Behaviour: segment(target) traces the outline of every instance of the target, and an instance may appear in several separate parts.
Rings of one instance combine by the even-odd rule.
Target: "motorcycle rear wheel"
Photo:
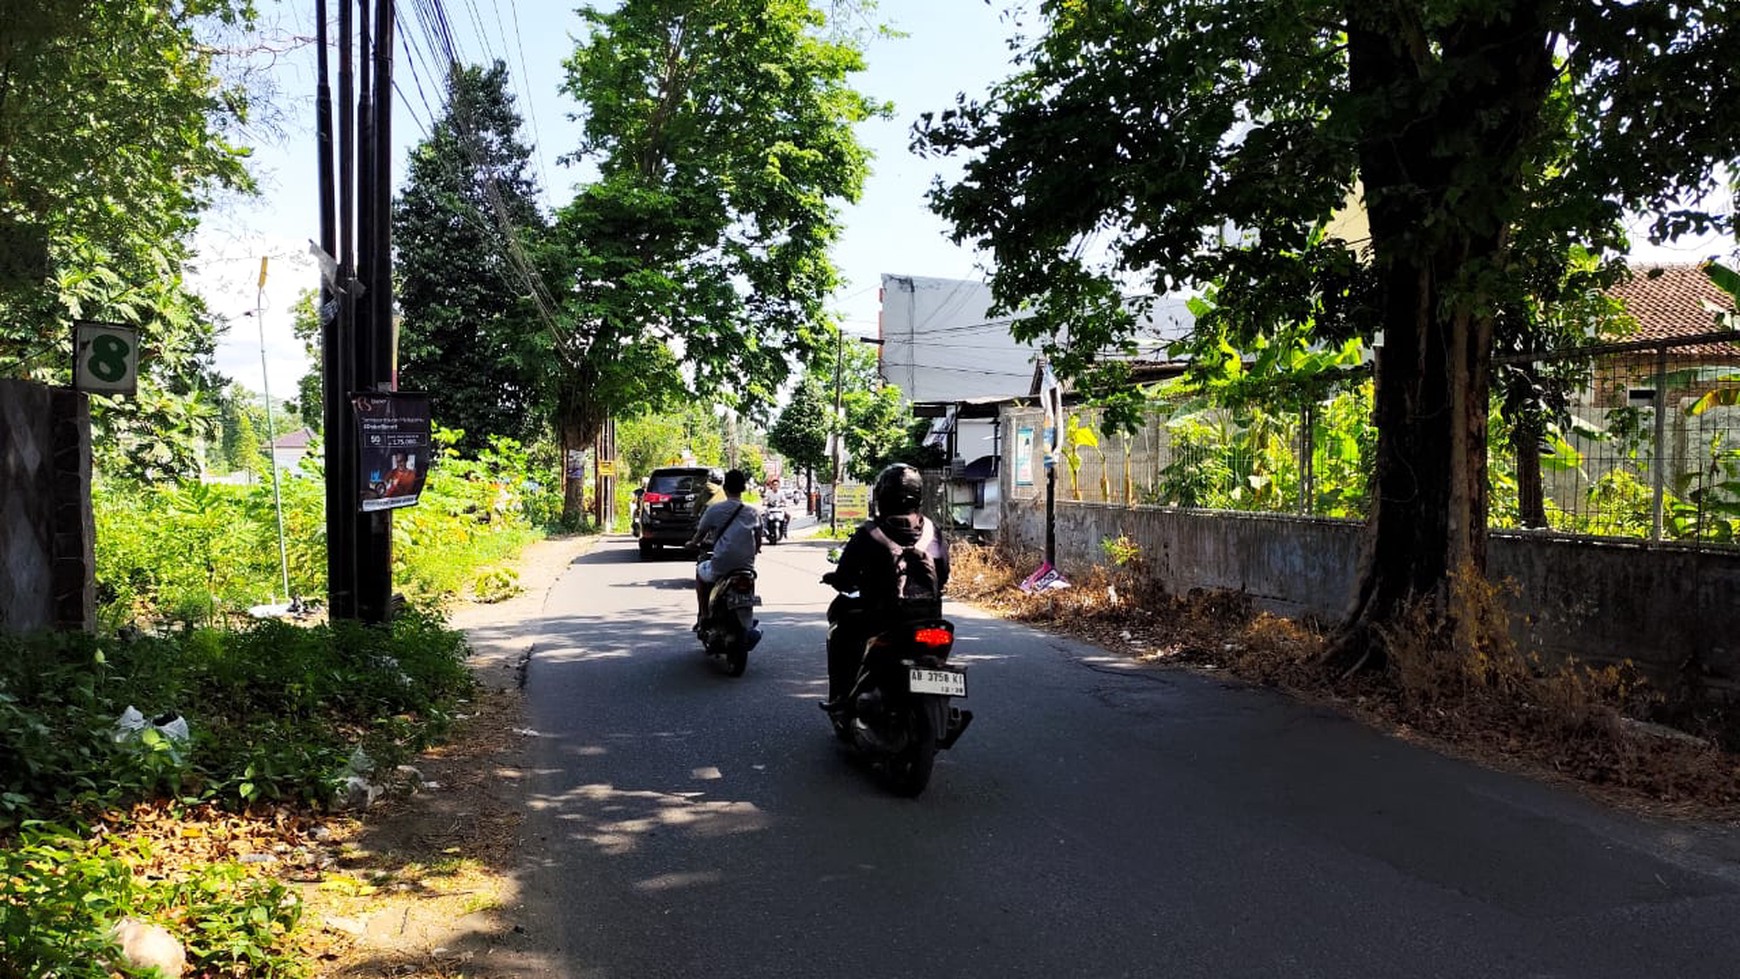
[[[739,639],[726,653],[726,671],[728,676],[735,677],[741,677],[746,670],[748,653],[743,642]]]
[[[937,747],[937,737],[929,713],[921,707],[915,707],[911,713],[911,734],[908,745],[888,761],[886,771],[889,786],[896,794],[910,798],[920,795],[928,785],[933,772]]]

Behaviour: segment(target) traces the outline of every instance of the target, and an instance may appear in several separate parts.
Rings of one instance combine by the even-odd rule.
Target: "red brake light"
[[[915,642],[921,645],[935,648],[948,646],[952,643],[953,635],[948,629],[936,627],[927,627],[916,630],[914,637]]]
[[[670,495],[651,491],[649,491],[643,494],[643,502],[648,503],[660,503],[669,501],[671,499]]]

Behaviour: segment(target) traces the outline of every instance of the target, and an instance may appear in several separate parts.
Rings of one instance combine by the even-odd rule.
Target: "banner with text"
[[[426,479],[432,444],[429,399],[426,394],[391,392],[355,395],[351,399],[357,420],[360,456],[361,511],[370,512],[416,505]]]
[[[869,486],[862,484],[843,484],[838,487],[838,493],[835,506],[835,520],[840,521],[862,521],[869,518]]]

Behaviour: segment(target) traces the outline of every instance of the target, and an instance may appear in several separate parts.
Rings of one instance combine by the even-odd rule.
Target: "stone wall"
[[[0,631],[19,632],[43,628],[90,629],[94,627],[94,524],[91,506],[91,438],[87,397],[77,392],[23,381],[0,379]]]
[[[1670,677],[1691,658],[1703,664],[1716,687],[1740,687],[1740,551],[1495,531],[1489,542],[1489,576],[1509,585],[1513,632],[1524,648],[1554,659],[1572,657],[1591,662],[1630,660],[1660,680]],[[1153,574],[1176,594],[1196,588],[1243,591],[1261,607],[1284,614],[1336,621],[1350,608],[1361,549],[1362,525],[1349,521],[1279,515],[1084,503],[1059,500],[1056,509],[1056,548],[1062,571],[1108,560],[1099,542],[1124,534],[1137,543]],[[1005,502],[1002,531],[1006,541],[1036,551],[1044,547],[1043,497]]]

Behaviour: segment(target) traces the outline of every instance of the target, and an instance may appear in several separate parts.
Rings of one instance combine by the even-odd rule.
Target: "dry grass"
[[[1038,558],[969,545],[952,548],[950,595],[1015,619],[1073,634],[1139,659],[1213,668],[1345,710],[1387,731],[1484,764],[1580,784],[1614,804],[1685,818],[1740,820],[1740,758],[1710,741],[1647,722],[1666,716],[1684,716],[1628,666],[1595,668],[1575,662],[1550,666],[1518,652],[1507,640],[1473,639],[1506,635],[1498,589],[1469,575],[1457,583],[1479,614],[1477,628],[1456,636],[1434,633],[1423,610],[1384,638],[1389,661],[1383,670],[1342,677],[1324,666],[1325,636],[1312,625],[1259,612],[1240,594],[1196,592],[1176,597],[1158,587],[1133,554],[1120,568],[1089,568],[1066,589],[1027,595],[1016,587]]]

